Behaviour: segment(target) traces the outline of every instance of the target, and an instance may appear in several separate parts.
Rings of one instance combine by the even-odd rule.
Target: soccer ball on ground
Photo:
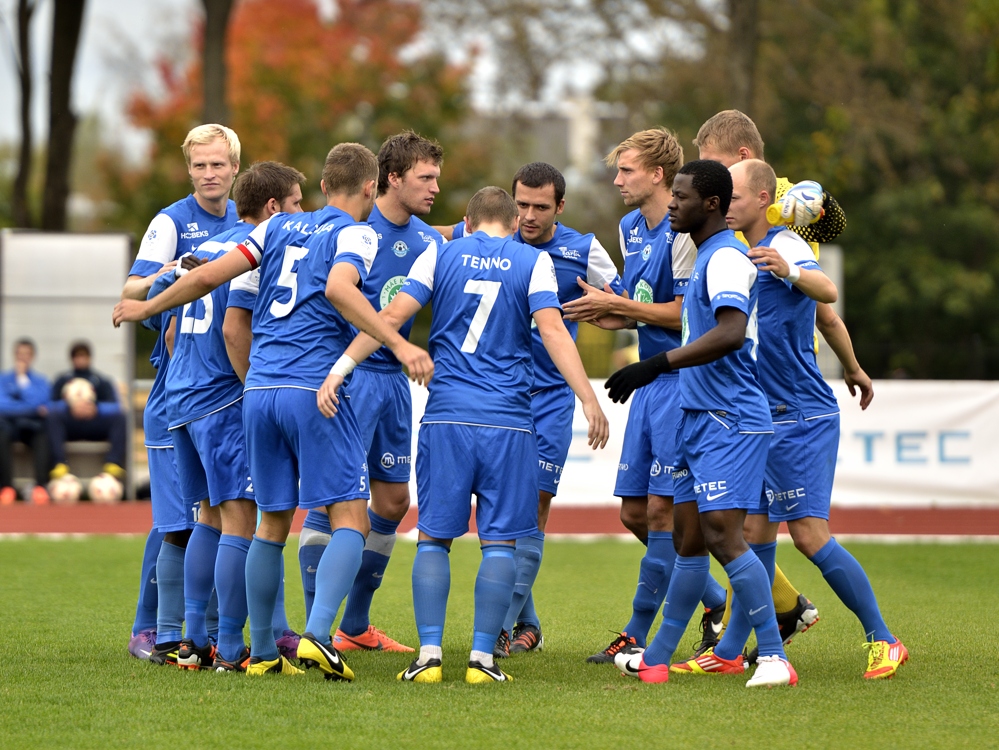
[[[87,402],[92,403],[96,403],[96,392],[91,382],[84,378],[74,378],[66,383],[62,392],[64,400],[70,406]]]
[[[110,504],[119,502],[122,498],[123,494],[123,488],[121,484],[115,477],[108,473],[101,473],[90,480],[88,487],[88,497],[93,503],[104,504]]]
[[[51,500],[57,504],[71,504],[79,501],[82,490],[82,486],[79,480],[73,474],[67,474],[59,478],[50,482],[48,489]]]

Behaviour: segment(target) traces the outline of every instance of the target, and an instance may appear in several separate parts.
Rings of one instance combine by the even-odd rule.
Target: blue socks
[[[183,636],[183,628],[185,604],[184,591],[184,567],[185,549],[173,544],[163,542],[157,559],[156,570],[158,603],[156,627],[157,627],[157,644],[180,641]]]
[[[317,568],[315,600],[305,629],[322,643],[329,643],[333,624],[339,609],[357,575],[360,565],[365,542],[363,534],[355,529],[341,528],[334,531]]]
[[[235,662],[242,653],[244,648],[243,633],[248,611],[246,597],[246,558],[251,541],[238,536],[223,534],[219,541],[215,569],[215,579],[219,602],[219,626],[218,647],[220,656],[226,661]]]
[[[504,618],[510,607],[516,575],[516,565],[514,559],[514,546],[501,544],[483,544],[482,549],[482,558],[475,583],[474,596],[475,607],[472,650],[491,654],[502,627]]]
[[[134,622],[132,628],[132,634],[136,634],[142,631],[156,628],[158,597],[156,577],[156,563],[164,537],[163,533],[154,528],[149,532],[145,546],[141,570],[140,586]]]
[[[635,638],[639,646],[645,647],[648,633],[666,595],[676,558],[672,532],[649,531],[647,550],[641,561],[639,579],[633,603],[633,615],[623,630],[627,635]]]
[[[204,647],[208,641],[206,614],[214,585],[215,563],[221,531],[198,522],[193,530],[186,550],[184,568],[185,617],[187,624],[187,638],[192,639],[197,647]]]
[[[434,541],[419,541],[412,571],[412,582],[415,619],[421,647],[441,647],[450,585],[449,550],[444,544]],[[494,643],[489,646],[490,653]]]
[[[733,588],[733,616],[739,611],[743,612],[752,629],[756,631],[757,643],[760,656],[776,656],[786,658],[776,621],[771,590],[771,581],[763,564],[751,548],[736,559],[724,566]]]
[[[826,581],[841,600],[860,620],[868,640],[883,640],[893,644],[896,640],[882,618],[872,587],[866,574],[859,562],[832,537],[810,560],[818,567]]]
[[[677,556],[667,591],[662,623],[653,640],[642,657],[647,665],[667,664],[672,656],[705,590],[710,568],[710,559],[707,555],[695,557]]]
[[[368,513],[371,529],[365,543],[360,567],[356,578],[348,595],[343,617],[339,628],[348,635],[353,636],[365,633],[370,623],[370,607],[374,593],[381,585],[396,539],[396,531],[400,522],[381,517],[369,509]]]
[[[276,660],[279,655],[273,634],[272,619],[281,577],[284,544],[261,539],[255,535],[246,556],[246,594],[250,623],[251,649],[252,655],[266,661]]]
[[[282,553],[281,560],[281,567],[279,585],[275,603],[274,612],[272,619],[272,628],[275,640],[280,639],[286,630],[291,630],[287,620],[285,605],[285,590],[284,586],[285,570],[284,557]]]
[[[718,645],[714,648],[714,652],[718,657],[731,660],[741,654],[752,631],[751,626],[743,608],[733,605],[729,623]],[[762,544],[750,544],[750,547],[760,560],[766,570],[771,586],[774,578],[775,570],[776,542]]]
[[[325,550],[327,540],[326,536],[307,527],[302,530],[298,553],[302,579],[306,614],[306,620],[310,616],[315,597],[316,579],[319,563]],[[321,539],[322,543],[308,543],[310,537],[317,540]]]
[[[713,576],[709,573],[701,600],[704,607],[708,609],[715,609],[724,605],[727,598],[727,593],[725,587],[721,586]]]
[[[517,540],[514,553],[515,569],[515,583],[510,607],[502,625],[503,629],[512,634],[516,622],[529,622],[522,617],[529,598],[531,601],[529,615],[532,615],[533,625],[539,626],[531,592],[542,562],[544,542],[544,533],[538,530],[535,534]]]

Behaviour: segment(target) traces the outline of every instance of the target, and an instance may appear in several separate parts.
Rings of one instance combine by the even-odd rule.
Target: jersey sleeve
[[[158,271],[163,265],[174,260],[176,256],[178,237],[176,225],[171,217],[164,213],[159,213],[152,220],[141,242],[138,254],[129,271],[129,276],[136,276],[147,277]]]
[[[716,313],[722,307],[733,307],[749,315],[749,305],[750,291],[757,278],[757,269],[747,256],[735,248],[729,247],[721,247],[709,259],[706,270],[706,285],[712,311]]]
[[[336,238],[336,249],[334,254],[333,265],[340,263],[348,263],[356,268],[360,276],[361,284],[365,281],[372,265],[378,246],[378,237],[374,229],[368,225],[357,224],[345,227]]]
[[[811,248],[797,233],[790,230],[786,230],[776,234],[771,242],[771,247],[790,265],[795,265],[803,269],[823,271],[816,260]],[[782,279],[772,274],[776,278],[792,289],[796,289],[788,279]]]
[[[590,247],[587,260],[586,279],[589,284],[602,290],[605,284],[609,284],[615,294],[621,294],[624,288],[619,273],[608,253],[596,237],[593,237]]]
[[[685,294],[697,258],[697,249],[689,234],[683,233],[675,236],[672,251],[672,273],[674,281],[673,295],[681,295]]]
[[[408,277],[404,282],[400,290],[411,296],[424,306],[429,302],[432,296],[434,287],[434,279],[438,256],[437,244],[432,244],[422,253],[413,264]]]
[[[157,277],[153,282],[147,295],[147,299],[151,299],[161,293],[166,289],[171,286],[176,278],[175,274],[171,272],[166,272]]]
[[[260,271],[258,267],[237,277],[230,282],[230,289],[227,304],[227,308],[233,307],[250,310],[254,310],[259,291]]]
[[[452,232],[452,241],[461,238],[465,236],[465,224],[463,220],[454,225]]]
[[[270,223],[275,216],[280,216],[283,214],[275,214],[258,225],[254,229],[243,242],[237,245],[235,249],[242,253],[251,264],[251,269],[256,269],[260,265],[265,244],[266,234]]]
[[[540,252],[533,267],[528,290],[529,307],[532,314],[541,309],[552,307],[561,309],[558,299],[558,284],[553,262],[550,255],[546,252]]]

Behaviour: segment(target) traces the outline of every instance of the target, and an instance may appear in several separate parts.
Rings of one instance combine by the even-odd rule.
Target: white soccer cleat
[[[798,677],[794,669],[786,659],[775,655],[758,657],[756,672],[746,683],[746,687],[755,687],[764,686],[768,687],[779,686],[793,686],[797,684]]]
[[[614,664],[620,670],[623,675],[639,678],[639,666],[642,660],[644,649],[639,649],[629,653],[619,652],[614,658]]]

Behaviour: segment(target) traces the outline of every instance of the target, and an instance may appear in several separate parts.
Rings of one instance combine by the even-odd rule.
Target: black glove
[[[611,400],[617,403],[624,403],[636,389],[652,382],[658,376],[672,371],[666,353],[662,352],[646,360],[626,366],[611,375],[606,382],[604,387],[608,389]]]

